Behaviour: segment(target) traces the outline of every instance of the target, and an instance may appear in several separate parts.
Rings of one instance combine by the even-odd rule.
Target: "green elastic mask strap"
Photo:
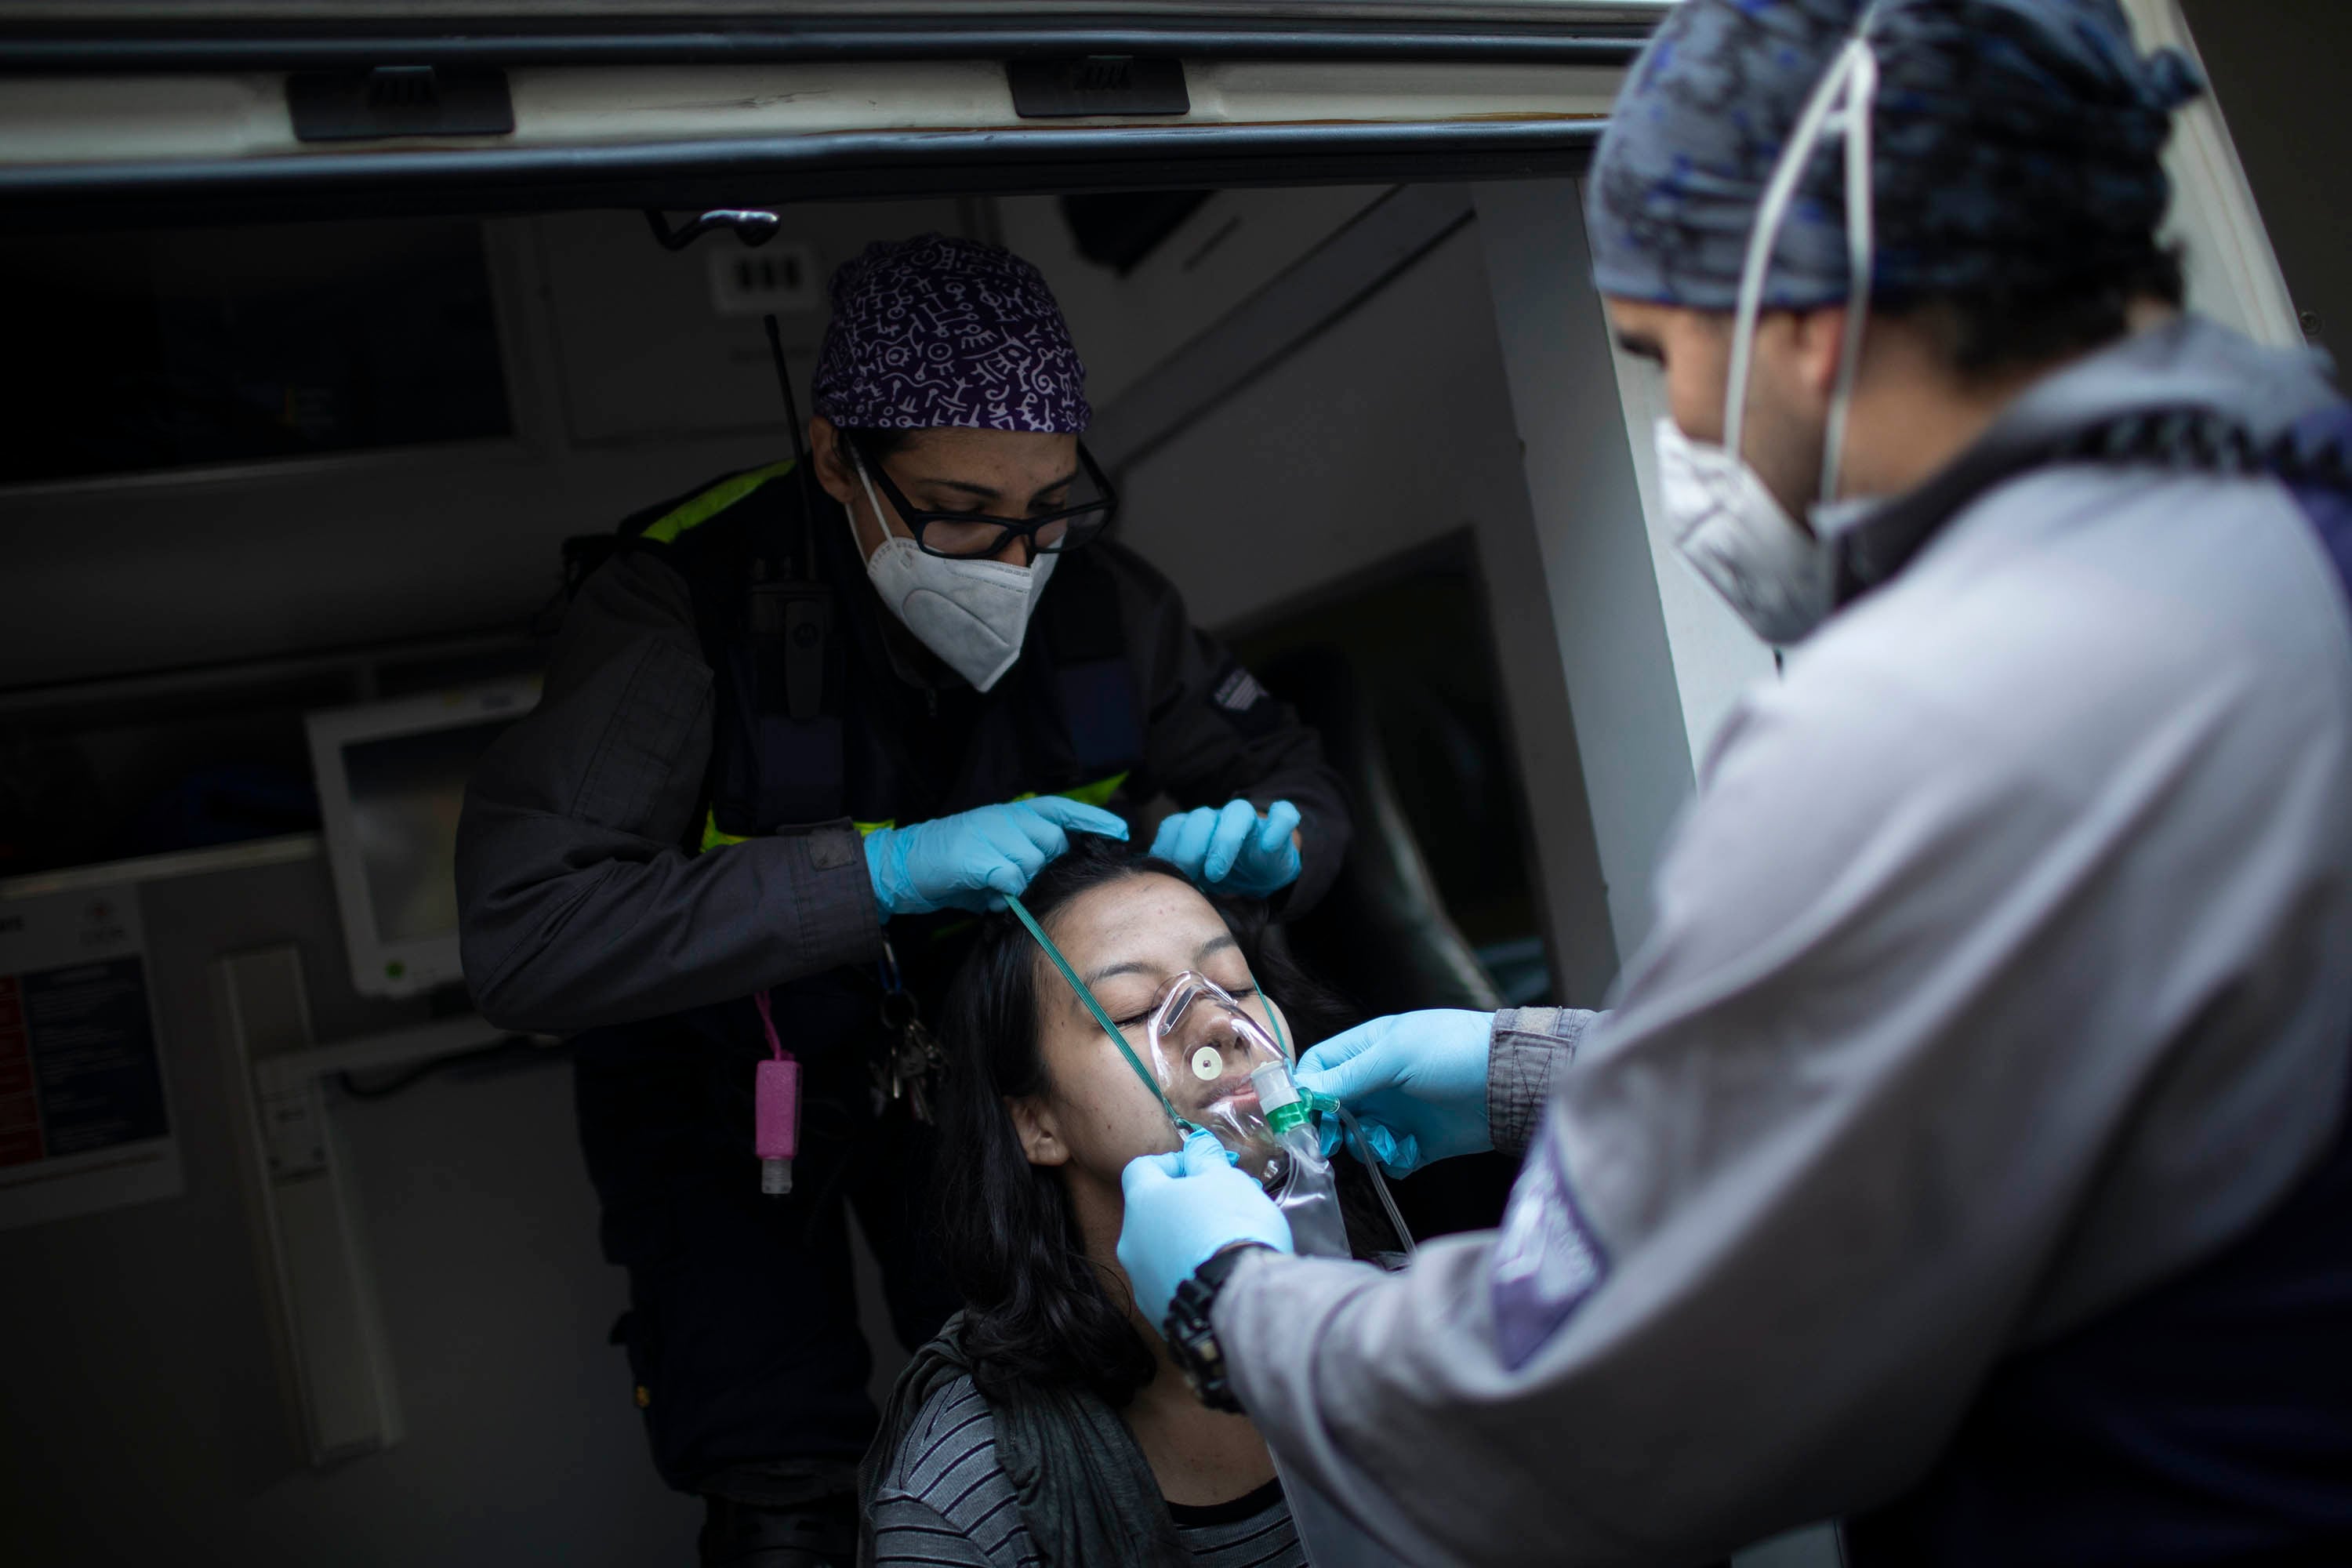
[[[1142,1082],[1159,1102],[1182,1137],[1202,1130],[1177,1114],[1153,1075],[1142,1064],[1111,1018],[1017,896],[1007,894],[1007,905],[1064,976],[1075,993],[1115,1044]]]

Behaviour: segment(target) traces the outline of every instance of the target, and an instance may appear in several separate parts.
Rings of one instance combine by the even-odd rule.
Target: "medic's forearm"
[[[1237,1268],[1217,1297],[1213,1320],[1233,1389],[1287,1476],[1311,1483],[1407,1563],[1625,1564],[1644,1561],[1605,1519],[1569,1500],[1588,1490],[1595,1471],[1617,1480],[1622,1463],[1591,1464],[1607,1440],[1607,1414],[1593,1410],[1565,1431],[1557,1409],[1500,1366],[1492,1348],[1486,1284],[1492,1237],[1459,1237],[1425,1244],[1406,1273],[1387,1276],[1370,1266],[1267,1255]]]
[[[1570,1063],[1602,1013],[1573,1009],[1521,1008],[1498,1011],[1495,1016],[1488,1058],[1487,1106],[1490,1138],[1496,1151],[1514,1157],[1523,1156],[1534,1139],[1558,1074]]]
[[[1733,1382],[1704,1356],[1665,1352],[1653,1324],[1625,1335],[1635,1354],[1601,1356],[1566,1376],[1534,1364],[1512,1368],[1496,1348],[1493,1290],[1495,1235],[1447,1237],[1423,1246],[1406,1272],[1388,1276],[1369,1266],[1268,1255],[1238,1267],[1219,1293],[1213,1317],[1233,1389],[1286,1475],[1310,1482],[1407,1562],[1504,1565],[1542,1562],[1570,1568],[1627,1568],[1723,1556],[1757,1535],[1732,1506],[1763,1455],[1778,1451],[1753,1430],[1721,1433],[1714,1408]],[[1676,1369],[1693,1359],[1702,1363],[1696,1377]]]
[[[846,824],[800,837],[755,840],[689,857],[681,847],[699,824],[712,722],[711,677],[694,631],[690,598],[678,574],[648,552],[628,551],[592,575],[565,617],[540,704],[496,742],[474,771],[458,831],[457,868],[465,972],[485,1015],[508,1026],[556,1031],[618,1023],[745,994],[877,952],[880,922],[856,835]]]
[[[558,1032],[620,1023],[732,999],[847,963],[871,961],[879,953],[881,921],[855,829],[845,822],[803,834],[754,839],[690,858],[677,849],[587,828],[572,818],[470,803],[460,843],[460,881],[467,893],[462,943],[467,974],[483,1015],[502,1026]],[[484,866],[504,867],[504,877],[487,874]]]

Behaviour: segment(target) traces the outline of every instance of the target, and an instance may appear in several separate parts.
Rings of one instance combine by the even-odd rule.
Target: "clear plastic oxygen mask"
[[[1196,972],[1181,973],[1161,987],[1147,1020],[1145,1051],[1139,1055],[1019,898],[1008,895],[1006,903],[1168,1115],[1179,1142],[1194,1130],[1207,1130],[1234,1155],[1236,1165],[1258,1180],[1285,1215],[1299,1254],[1341,1258],[1350,1255],[1334,1169],[1323,1152],[1313,1113],[1336,1114],[1356,1145],[1405,1253],[1412,1249],[1412,1239],[1350,1115],[1334,1100],[1312,1103],[1292,1077],[1289,1049],[1272,1003],[1265,1000],[1265,1026],[1230,994]]]
[[[1346,1258],[1349,1250],[1338,1197],[1336,1178],[1292,1074],[1286,1050],[1243,1004],[1205,976],[1190,971],[1172,977],[1162,988],[1149,1017],[1147,1058],[1163,1098],[1179,1119],[1209,1131],[1234,1157],[1238,1167],[1259,1181],[1285,1215],[1300,1254]],[[1278,1031],[1279,1024],[1268,1002],[1265,1022]]]
[[[1146,1059],[1163,1098],[1180,1119],[1213,1132],[1250,1174],[1261,1177],[1274,1151],[1255,1073],[1264,1068],[1277,1068],[1287,1080],[1286,1058],[1264,1026],[1227,992],[1200,973],[1186,972],[1165,983],[1148,1015]]]

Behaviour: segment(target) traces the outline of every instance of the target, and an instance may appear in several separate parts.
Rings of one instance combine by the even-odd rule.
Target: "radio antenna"
[[[771,311],[762,319],[791,430],[794,455],[794,467],[800,481],[803,501],[803,540],[804,575],[813,581],[815,577],[814,534],[817,496],[805,440],[804,427],[798,411],[777,317]]]

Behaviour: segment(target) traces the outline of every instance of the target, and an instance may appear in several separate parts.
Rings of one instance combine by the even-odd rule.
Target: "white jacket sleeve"
[[[1980,708],[1864,661],[1764,692],[1736,715],[1661,874],[1658,926],[1553,1094],[1500,1233],[1441,1241],[1393,1278],[1360,1265],[1264,1257],[1234,1272],[1215,1311],[1237,1394],[1278,1455],[1413,1562],[1596,1563],[1696,1562],[1790,1526],[1883,1501],[1924,1472],[1997,1357],[2219,1245],[2294,1179],[2329,1136],[2333,1108],[2310,1092],[2343,1037],[2324,1016],[2306,1030],[2260,1015],[2301,1005],[2341,927],[2341,897],[2305,938],[2272,939],[2311,911],[2310,790],[2342,757],[2318,758],[2308,780],[2248,767],[2250,755],[2284,756],[2234,673],[2210,661],[2137,711],[2072,697],[2005,713],[1995,733]],[[2139,1155],[2170,1142],[2177,1166]]]

